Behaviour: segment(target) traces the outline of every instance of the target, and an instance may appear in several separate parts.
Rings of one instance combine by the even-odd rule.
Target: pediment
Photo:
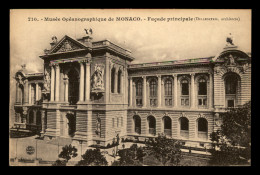
[[[60,53],[73,51],[77,50],[86,49],[86,46],[78,41],[66,35],[65,37],[64,37],[58,42],[57,43],[49,52],[49,54]]]

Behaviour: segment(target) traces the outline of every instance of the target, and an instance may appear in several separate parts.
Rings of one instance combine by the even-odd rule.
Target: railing
[[[207,140],[208,138],[208,133],[207,132],[199,131],[198,132],[198,138],[202,140]]]
[[[172,135],[171,129],[164,129],[164,134],[167,136],[171,137]]]
[[[149,134],[154,135],[156,135],[156,129],[154,128],[149,128]]]
[[[139,127],[135,127],[135,133],[140,134],[141,134],[141,128]]]
[[[198,98],[198,107],[201,108],[206,108],[207,106],[207,96],[205,95],[199,95]]]
[[[189,131],[187,130],[182,130],[180,131],[180,135],[183,139],[184,138],[188,139],[189,137]]]
[[[189,106],[189,96],[181,96],[181,106]]]

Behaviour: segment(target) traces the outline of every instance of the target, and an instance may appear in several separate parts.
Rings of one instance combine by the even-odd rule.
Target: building
[[[227,44],[221,52],[212,57],[137,64],[130,64],[134,60],[130,51],[119,46],[108,40],[94,41],[88,31],[86,36],[77,40],[65,35],[60,41],[53,37],[50,50],[45,49],[45,54],[39,57],[44,60],[44,73],[33,74],[27,73],[25,67],[16,73],[15,77],[17,81],[15,110],[16,118],[14,126],[40,132],[46,140],[58,138],[64,138],[71,139],[73,144],[83,143],[89,145],[95,144],[105,146],[112,143],[117,138],[129,138],[143,140],[149,137],[154,137],[160,133],[164,133],[169,137],[182,140],[183,144],[194,146],[204,146],[210,143],[209,136],[211,132],[217,130],[221,123],[221,114],[228,108],[242,105],[251,100],[251,55],[244,52],[234,45],[231,38],[227,39]]]

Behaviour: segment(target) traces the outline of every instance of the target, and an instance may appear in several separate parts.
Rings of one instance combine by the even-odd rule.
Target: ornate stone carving
[[[58,50],[57,48],[57,52],[62,52],[73,51],[71,50],[81,49],[79,47],[67,39],[68,40],[65,40],[61,46],[60,46]]]
[[[95,71],[92,77],[92,91],[104,91],[104,78],[103,80],[104,72],[104,65],[102,64],[96,64],[95,67]]]
[[[48,70],[46,68],[44,76],[44,91],[49,92],[50,90],[50,82],[51,84],[50,74]]]

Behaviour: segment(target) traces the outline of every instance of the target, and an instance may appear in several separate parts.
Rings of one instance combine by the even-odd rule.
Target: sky
[[[56,36],[59,40],[66,35],[75,38],[82,38],[85,34],[84,28],[92,28],[93,32],[93,41],[107,39],[119,45],[132,51],[132,55],[135,59],[132,63],[140,63],[204,57],[215,56],[225,47],[227,34],[231,33],[234,39],[234,43],[246,52],[251,52],[251,10],[197,10],[155,9],[151,10],[133,9],[111,9],[107,10],[97,9],[58,9],[29,9],[15,9],[10,11],[10,81],[11,99],[13,99],[14,86],[14,74],[20,69],[22,64],[26,64],[26,68],[31,72],[43,72],[43,61],[39,56],[44,54],[44,49],[50,49],[51,36]],[[106,21],[76,21],[64,21],[64,19],[73,18],[106,18]],[[135,17],[141,21],[117,21],[116,17]],[[174,18],[194,19],[191,21],[166,21]],[[199,18],[216,18],[219,20],[194,20]],[[45,18],[53,18],[61,20],[59,21],[46,21]],[[230,18],[238,20],[222,20],[222,18]],[[108,21],[109,18],[115,20],[113,21]],[[155,18],[159,20],[150,20]],[[36,18],[38,20],[31,20]]]

